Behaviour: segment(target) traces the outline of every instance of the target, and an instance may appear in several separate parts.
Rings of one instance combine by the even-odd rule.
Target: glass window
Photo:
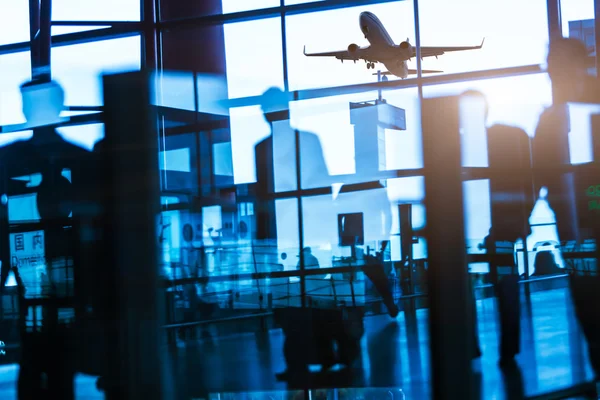
[[[276,7],[280,6],[280,0],[222,0],[223,13],[239,12],[272,7]]]
[[[387,103],[377,103],[379,93],[371,92],[291,102],[291,125],[304,132],[314,133],[319,139],[330,180],[329,184],[334,182],[345,183],[367,182],[393,176],[390,170],[420,168],[422,164],[420,134],[420,113],[416,88],[384,92],[382,97]],[[301,163],[317,163],[316,152],[308,148],[303,148],[301,143]],[[303,188],[326,186],[312,175],[301,176]]]
[[[104,124],[98,123],[96,124],[91,124],[72,126],[61,127],[57,129],[57,132],[68,142],[81,147],[87,150],[92,151],[96,143],[104,138]]]
[[[505,124],[519,127],[525,130],[530,137],[534,136],[539,117],[545,107],[551,105],[551,88],[549,79],[545,73],[517,76],[507,78],[489,79],[476,81],[424,86],[423,93],[425,97],[432,97],[448,95],[456,95],[471,89],[481,91],[485,96],[489,107],[487,125],[500,124]]]
[[[52,53],[53,78],[63,86],[65,93],[65,104],[70,105],[99,105],[103,103],[101,87],[102,83],[102,74],[138,70],[140,66],[140,36],[110,40],[53,48]]]
[[[563,37],[569,37],[576,38],[585,43],[591,57],[596,57],[595,30],[595,13],[593,0],[562,0],[560,4],[562,31]],[[590,73],[596,76],[596,68],[590,68]],[[594,66],[595,64],[592,59],[589,65]]]
[[[55,21],[67,20],[108,21],[140,21],[140,10],[141,0],[88,0],[84,1],[74,0],[54,0],[52,3],[52,19]]]
[[[257,143],[267,137],[270,133],[270,128],[268,124],[264,119],[259,106],[250,106],[230,109],[230,118],[234,180],[235,184],[251,183],[256,181],[254,148]]]
[[[354,63],[351,59],[343,62],[333,57],[309,57],[304,55],[304,50],[308,53],[316,53],[338,51],[344,56],[349,56],[348,50],[351,44],[363,47],[370,44],[361,30],[360,17],[362,12],[367,11],[376,15],[387,30],[394,43],[398,44],[408,38],[412,44],[415,36],[413,6],[409,0],[389,3],[294,15],[286,17],[286,28],[287,58],[290,90],[337,86],[377,81],[376,70],[386,71],[385,66],[379,63],[375,64],[375,68],[367,68],[368,64],[363,60]]]
[[[326,1],[324,0],[285,0],[285,5],[290,5],[307,3],[323,1]]]
[[[0,45],[21,42],[29,41],[29,7],[27,1],[0,0],[0,29]]]
[[[178,0],[160,0],[160,16],[161,20],[169,20],[193,17],[241,12],[280,6],[280,0],[206,0],[200,1]]]
[[[54,35],[59,35],[73,33],[83,32],[102,29],[110,28],[110,25],[105,25],[103,26],[51,26],[51,33],[54,37]]]
[[[270,87],[278,87],[283,88],[283,69],[280,18],[269,19],[224,25],[228,90],[230,98],[260,95]]]
[[[447,53],[438,57],[426,57],[422,63],[422,69],[443,71],[445,73],[453,73],[538,64],[544,63],[548,41],[548,30],[546,6],[546,0],[533,0],[525,2],[518,0],[498,1],[457,0],[450,2],[424,1],[419,3],[421,46],[435,47],[440,46],[478,46],[485,37],[485,42],[482,49]]]
[[[593,0],[561,0],[560,5],[562,32],[564,37],[575,37],[580,39],[594,47],[594,20],[595,16]]]
[[[19,87],[23,83],[31,79],[31,68],[30,51],[22,52],[4,55],[0,55],[0,75],[3,79],[0,79],[0,126],[14,124],[24,123],[25,121],[22,111],[22,101]]]

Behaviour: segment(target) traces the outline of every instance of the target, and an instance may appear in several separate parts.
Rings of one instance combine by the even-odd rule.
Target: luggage
[[[275,321],[283,330],[285,337],[283,349],[288,371],[292,374],[308,372],[308,365],[320,364],[325,370],[339,362],[349,367],[360,357],[361,351],[360,341],[364,333],[363,317],[364,313],[363,307],[355,306],[355,300],[353,295],[352,306],[332,304],[326,308],[309,307],[300,308],[296,307],[276,308],[274,312]],[[334,350],[337,343],[337,352]]]

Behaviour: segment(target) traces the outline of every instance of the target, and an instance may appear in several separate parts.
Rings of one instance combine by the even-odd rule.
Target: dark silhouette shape
[[[491,212],[491,227],[488,236],[483,240],[487,253],[491,255],[490,266],[490,279],[496,291],[500,320],[500,365],[508,363],[520,352],[520,293],[518,284],[519,276],[514,260],[506,267],[511,267],[512,273],[499,278],[497,261],[493,258],[496,253],[501,252],[500,242],[508,242],[512,244],[503,251],[512,254],[515,241],[524,239],[531,234],[529,216],[533,206],[533,196],[531,184],[530,140],[525,131],[516,127],[498,124],[487,128],[488,161],[490,170]],[[478,91],[469,91],[463,95],[480,97],[485,103],[485,97]],[[478,357],[481,353],[478,344],[474,356]],[[488,106],[486,101],[485,116],[487,121]]]
[[[270,88],[263,95],[261,101],[261,108],[265,118],[271,127],[271,134],[255,146],[256,183],[254,192],[256,199],[255,213],[256,217],[256,239],[276,239],[276,227],[275,208],[273,196],[275,192],[275,169],[281,166],[274,166],[274,122],[289,120],[289,107],[287,95],[278,88]],[[314,179],[309,183],[312,187],[316,182],[321,187],[329,184],[329,175],[322,148],[319,138],[313,133],[301,131],[294,131],[289,125],[281,131],[290,134],[297,132],[299,146],[296,150],[296,156],[300,157],[300,170],[301,184],[308,184],[307,178]]]
[[[588,68],[595,66],[594,60],[590,58],[585,44],[580,40],[573,38],[557,38],[550,42],[547,59],[547,71],[552,82],[553,92],[553,104],[561,104],[567,102],[595,102],[599,99],[597,91],[598,88],[597,79],[588,74]]]
[[[535,269],[533,276],[540,276],[556,274],[561,272],[560,268],[557,264],[554,255],[551,251],[539,251],[536,255],[534,263]]]
[[[310,247],[306,247],[303,249],[304,257],[304,261],[305,269],[309,269],[320,268],[320,265],[318,259],[312,254],[312,250]],[[300,269],[300,264],[298,264],[297,268]]]
[[[12,177],[24,176],[34,173],[42,173],[42,182],[35,190],[37,194],[37,206],[45,236],[44,251],[48,269],[42,293],[45,299],[40,301],[42,318],[38,332],[25,330],[25,319],[29,310],[30,297],[40,292],[28,289],[14,269],[20,288],[21,334],[21,357],[18,386],[19,398],[55,398],[74,399],[73,380],[76,366],[77,348],[73,335],[73,328],[60,321],[58,305],[54,299],[62,298],[63,307],[75,307],[72,284],[57,277],[53,261],[66,257],[78,260],[74,244],[76,228],[65,229],[65,219],[72,214],[74,222],[84,211],[87,199],[85,184],[90,168],[88,164],[90,152],[65,141],[56,131],[60,113],[63,107],[64,93],[58,83],[33,81],[22,84],[23,110],[29,127],[33,128],[33,138],[17,142],[0,149],[0,158],[3,192],[9,195],[15,191],[28,189],[24,186],[18,189]],[[6,251],[8,244],[2,244],[2,288],[6,284],[10,263],[10,251]],[[8,226],[8,221],[4,220],[4,227]],[[36,231],[40,226],[30,228]]]
[[[575,178],[573,173],[564,172],[559,169],[570,164],[569,134],[570,125],[567,102],[577,102],[598,103],[600,99],[600,87],[596,78],[589,75],[590,58],[585,44],[577,39],[569,38],[562,38],[552,41],[548,51],[547,67],[553,90],[553,104],[545,110],[540,117],[533,140],[532,153],[533,166],[535,171],[534,178],[536,196],[543,186],[548,190],[546,199],[555,216],[560,241],[580,240],[575,195]]]

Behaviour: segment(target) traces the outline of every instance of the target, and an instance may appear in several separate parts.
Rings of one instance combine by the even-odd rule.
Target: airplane
[[[369,11],[360,13],[359,20],[360,28],[365,38],[369,41],[369,45],[361,47],[354,43],[350,44],[346,50],[315,53],[307,53],[304,46],[304,55],[311,57],[334,57],[342,61],[347,60],[353,61],[364,60],[367,65],[367,69],[375,69],[375,63],[382,63],[388,71],[380,72],[384,75],[393,75],[403,79],[410,74],[417,74],[416,70],[408,68],[407,62],[416,56],[416,49],[410,44],[408,39],[396,45],[378,17]],[[485,38],[479,46],[441,47],[431,47],[421,46],[421,60],[425,57],[440,56],[448,52],[482,49]],[[438,73],[444,71],[430,70],[422,70],[422,73]]]

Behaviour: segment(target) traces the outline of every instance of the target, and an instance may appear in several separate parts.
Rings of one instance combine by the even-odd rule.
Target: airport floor
[[[517,357],[518,368],[508,369],[503,373],[497,365],[499,334],[496,303],[494,299],[478,300],[477,308],[480,343],[483,354],[474,364],[474,369],[480,372],[479,384],[482,399],[525,398],[565,389],[592,379],[585,341],[573,315],[568,289],[554,289],[531,294],[529,305],[522,297],[521,352]],[[197,398],[212,393],[283,391],[288,389],[285,383],[277,380],[275,374],[285,369],[282,347],[284,338],[281,330],[272,330],[264,333],[243,334],[215,339],[206,338],[181,344],[172,351],[168,362],[173,372],[172,384],[184,393],[177,394],[181,398]],[[427,319],[427,310],[418,310],[416,323],[407,323],[403,312],[394,320],[386,315],[365,318],[366,333],[363,338],[361,364],[350,372],[334,374],[326,381],[316,378],[310,383],[320,387],[331,386],[340,388],[377,387],[381,394],[402,392],[406,399],[430,399],[430,370]]]
[[[517,368],[502,372],[497,365],[498,355],[498,340],[497,309],[494,299],[478,300],[478,323],[482,357],[474,363],[474,369],[481,372],[479,382],[482,399],[526,398],[548,393],[591,380],[592,376],[584,340],[572,313],[568,289],[554,289],[531,294],[530,307],[523,298],[521,354],[517,356]],[[282,351],[283,333],[276,329],[261,333],[242,334],[220,337],[204,335],[202,339],[180,343],[170,349],[164,365],[170,372],[168,383],[173,389],[172,398],[190,399],[199,398],[227,398],[216,394],[239,392],[280,392],[288,390],[286,383],[277,380],[275,374],[286,369]],[[366,331],[362,341],[362,355],[359,365],[350,371],[334,373],[325,381],[316,378],[311,384],[322,387],[353,388],[369,387],[374,396],[362,398],[430,399],[430,371],[427,320],[427,310],[418,310],[415,323],[408,323],[402,312],[395,320],[385,315],[364,318]],[[0,399],[16,399],[17,365],[0,366]],[[95,389],[95,377],[80,375],[75,379],[77,399],[103,399],[103,395]],[[270,399],[280,396],[260,396],[243,398]]]

